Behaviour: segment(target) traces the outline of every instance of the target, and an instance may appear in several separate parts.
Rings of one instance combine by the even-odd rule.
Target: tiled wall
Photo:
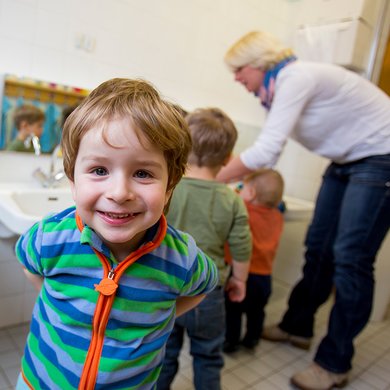
[[[2,313],[0,317],[0,328],[28,321],[31,317],[32,308],[37,295],[37,293],[25,276],[20,266],[18,266],[14,251],[14,246],[16,242],[17,238],[0,238],[0,273],[1,277],[0,290],[0,312]]]
[[[241,132],[238,150],[242,145],[251,143],[254,135],[260,130],[264,121],[264,112],[256,99],[237,84],[224,66],[222,58],[227,48],[241,35],[253,29],[262,29],[277,35],[288,44],[292,43],[293,33],[300,24],[319,19],[323,15],[337,17],[341,9],[359,9],[363,0],[204,0],[0,0],[0,73],[10,73],[90,89],[111,77],[141,77],[153,82],[163,94],[189,110],[203,106],[218,106],[224,110],[237,122],[253,129]],[[322,160],[305,152],[290,142],[279,166],[286,179],[286,193],[311,200],[316,192],[323,165]]]

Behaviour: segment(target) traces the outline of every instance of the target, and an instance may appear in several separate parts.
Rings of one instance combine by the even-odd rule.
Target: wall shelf
[[[6,76],[4,82],[4,96],[18,98],[20,97],[29,100],[37,100],[44,103],[48,103],[50,102],[61,105],[74,105],[78,104],[89,94],[88,90],[51,83],[41,81],[29,80]]]

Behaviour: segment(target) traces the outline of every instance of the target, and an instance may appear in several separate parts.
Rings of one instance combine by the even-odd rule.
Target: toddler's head
[[[238,136],[237,130],[232,120],[221,110],[217,108],[203,108],[195,111],[186,116],[186,119],[190,130],[192,141],[192,148],[188,160],[189,164],[201,167],[221,167],[226,164],[231,155]]]
[[[284,182],[282,177],[278,171],[270,169],[261,169],[252,173],[245,177],[242,190],[240,192],[241,197],[245,200],[254,204],[259,204],[267,207],[274,208],[278,207],[282,199],[284,187]]]

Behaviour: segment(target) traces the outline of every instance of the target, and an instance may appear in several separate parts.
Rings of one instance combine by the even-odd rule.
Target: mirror
[[[25,105],[33,105],[42,110],[45,115],[42,134],[40,138],[40,151],[43,153],[49,153],[53,151],[56,145],[60,142],[63,119],[75,107],[88,95],[89,91],[75,87],[67,86],[38,80],[34,80],[8,75],[3,77],[1,89],[0,90],[0,110],[1,114],[0,129],[0,150],[6,150],[7,146],[14,140],[18,132],[14,124],[13,115],[16,108]]]

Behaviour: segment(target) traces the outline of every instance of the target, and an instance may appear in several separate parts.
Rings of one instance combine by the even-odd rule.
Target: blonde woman
[[[288,342],[305,349],[310,348],[316,311],[329,297],[334,286],[336,292],[335,301],[329,319],[328,332],[319,345],[312,364],[307,369],[292,376],[292,383],[301,389],[324,390],[347,383],[354,353],[353,340],[367,324],[372,307],[374,284],[373,267],[378,250],[388,231],[390,222],[390,98],[369,81],[354,73],[336,65],[299,61],[289,49],[269,34],[256,30],[243,36],[226,52],[225,61],[237,81],[257,97],[268,111],[267,119],[255,143],[230,161],[220,172],[217,179],[226,182],[242,179],[246,174],[262,167],[271,167],[275,165],[288,138],[294,139],[309,150],[330,160],[330,164],[324,174],[312,222],[307,232],[305,261],[302,278],[291,292],[288,309],[280,323],[264,330],[263,337],[269,340]]]

